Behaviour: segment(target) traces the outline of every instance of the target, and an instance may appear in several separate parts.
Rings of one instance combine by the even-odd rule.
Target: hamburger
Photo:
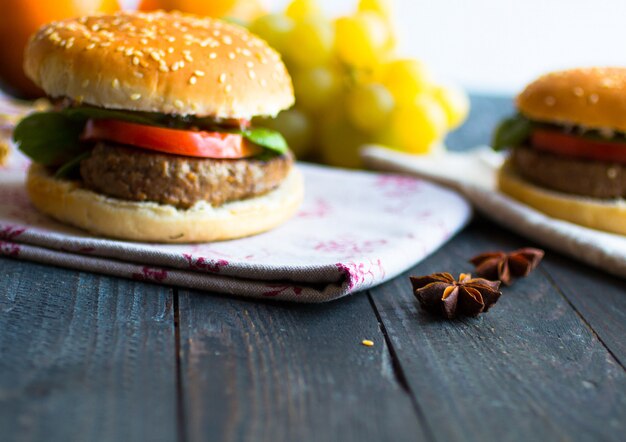
[[[592,228],[620,234],[626,234],[626,115],[626,68],[581,68],[550,73],[529,84],[516,99],[517,115],[502,122],[495,132],[492,144],[495,149],[511,148],[510,154],[499,172],[497,185],[501,191],[526,204],[550,216]]]
[[[303,181],[283,137],[277,132],[251,125],[254,116],[273,116],[294,103],[292,82],[277,52],[245,29],[218,20],[177,13],[153,12],[123,12],[112,15],[91,16],[45,24],[30,40],[25,51],[25,73],[45,91],[55,106],[52,111],[32,113],[18,124],[12,137],[20,149],[33,160],[26,179],[27,193],[36,208],[58,220],[100,235],[130,240],[162,242],[200,242],[238,238],[268,230],[288,219],[297,209],[303,197]]]

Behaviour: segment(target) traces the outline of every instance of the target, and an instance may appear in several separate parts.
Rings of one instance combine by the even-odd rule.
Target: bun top
[[[517,98],[516,103],[519,111],[528,118],[549,123],[582,125],[586,127],[598,129],[610,129],[626,132],[626,68],[614,67],[601,68],[597,67],[566,70],[550,73],[542,76],[530,84],[526,88]]]
[[[111,15],[90,16],[50,23],[41,28],[32,36],[25,53],[25,70],[28,76],[52,97],[66,97],[98,107],[183,115],[213,116],[219,118],[248,118],[259,115],[274,115],[293,104],[294,100],[291,80],[279,55],[262,40],[241,27],[210,18],[201,18],[193,15],[158,11],[149,13],[133,12],[122,12]]]

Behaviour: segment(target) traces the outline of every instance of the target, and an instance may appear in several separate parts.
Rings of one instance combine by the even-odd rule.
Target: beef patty
[[[517,172],[527,180],[540,186],[565,193],[604,199],[626,197],[626,166],[619,163],[587,160],[551,154],[524,147],[513,148],[512,157],[512,162]]]
[[[214,159],[196,158],[159,153],[102,142],[96,145],[89,157],[81,162],[80,172],[86,186],[100,193],[117,198],[136,201],[151,201],[163,204],[168,204],[181,208],[188,208],[198,201],[206,201],[215,206],[219,206],[227,202],[249,198],[267,193],[278,186],[288,174],[293,162],[292,155],[275,156],[268,160],[256,159]]]

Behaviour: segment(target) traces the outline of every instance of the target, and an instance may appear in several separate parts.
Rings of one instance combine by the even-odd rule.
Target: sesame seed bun
[[[98,235],[136,241],[175,243],[205,242],[232,239],[256,234],[270,229],[280,224],[292,216],[301,204],[303,196],[303,181],[301,173],[295,167],[278,188],[264,195],[245,200],[228,203],[216,208],[212,207],[207,203],[201,202],[186,210],[151,202],[138,202],[116,199],[89,190],[81,186],[80,182],[54,178],[43,166],[33,163],[29,169],[26,185],[30,199],[36,208],[60,221],[83,229]]]
[[[616,67],[593,67],[567,70],[550,73],[542,76],[530,84],[526,88],[517,98],[516,103],[519,111],[529,119],[549,123],[573,125],[579,125],[596,129],[609,129],[626,132],[626,68]]]
[[[243,28],[214,19],[178,13],[158,12],[127,12],[59,21],[43,26],[31,39],[25,51],[25,70],[27,75],[51,97],[68,97],[76,101],[100,107],[170,114],[208,116],[220,118],[248,118],[261,115],[274,115],[293,104],[294,100],[291,80],[279,55],[263,41]]]
[[[537,186],[525,180],[516,173],[509,159],[498,172],[497,184],[500,191],[552,217],[595,229],[619,234],[626,235],[626,203],[623,199],[603,200],[594,198],[571,195],[545,189]]]

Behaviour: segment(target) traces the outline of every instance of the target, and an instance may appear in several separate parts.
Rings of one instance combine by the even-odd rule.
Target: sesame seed
[[[256,76],[255,72],[253,70],[249,70],[248,75],[251,78],[249,79],[254,79]]]
[[[118,79],[116,78],[112,80],[112,87],[115,89],[119,89],[120,85],[120,83]]]
[[[189,84],[193,85],[196,84],[197,80],[198,79],[194,76],[191,76],[189,79]]]
[[[174,52],[174,48],[173,47],[169,47],[167,51],[168,53],[172,54]]]
[[[159,67],[159,71],[164,72],[169,72],[169,68],[165,64],[161,64]]]
[[[132,64],[136,66],[139,65],[140,62],[139,57],[135,56],[134,56],[132,60]]]
[[[230,52],[228,55],[229,59],[235,59],[235,54],[234,52]]]
[[[152,51],[150,54],[151,58],[156,61],[160,61],[161,58],[159,53],[155,51]]]
[[[252,61],[248,61],[246,64],[247,67],[250,68],[254,67],[254,63]]]
[[[226,75],[225,73],[221,73],[219,76],[218,80],[220,83],[224,83],[226,79]]]
[[[582,87],[575,87],[573,90],[574,95],[578,97],[582,97],[584,95],[584,91]]]
[[[260,80],[260,83],[262,87],[266,87],[267,86],[267,82],[264,78]]]
[[[91,49],[95,48],[96,44],[94,43],[90,43],[90,44],[86,46],[87,51],[88,50],[92,50]]]
[[[229,84],[228,83],[225,87],[225,91],[228,93],[230,93],[232,89],[232,86]]]
[[[130,99],[134,101],[136,101],[140,99],[141,98],[141,94],[137,93],[134,93],[130,95]]]
[[[181,100],[177,99],[174,103],[175,107],[180,108],[178,109],[182,109],[184,107],[184,103]]]
[[[232,38],[230,36],[226,35],[222,37],[222,42],[227,45],[231,45],[232,43]]]
[[[211,59],[215,59],[217,56],[217,54],[213,52],[209,54],[209,58]]]
[[[200,70],[196,70],[195,72],[194,70],[194,74],[199,77],[201,77],[205,76],[205,72]]]
[[[175,41],[176,40],[175,37],[171,36],[169,36],[165,39],[167,39],[167,41],[171,43]]]
[[[143,78],[144,76],[144,74],[138,71],[135,71],[134,74],[135,77],[139,78]]]
[[[593,104],[596,104],[599,100],[599,96],[596,94],[591,94],[589,97],[589,102]]]
[[[361,341],[362,345],[370,347],[374,346],[374,342],[370,340],[366,339],[365,339]]]
[[[188,53],[184,55],[184,59],[189,62],[193,62],[193,59],[190,54],[189,55]]]
[[[146,45],[148,44],[148,39],[146,38],[141,38],[140,40],[141,44]]]
[[[245,56],[251,56],[251,54],[252,54],[250,50],[246,48],[245,47],[242,51],[242,54]]]
[[[179,62],[174,62],[171,67],[171,70],[175,72],[176,71],[179,69]]]

